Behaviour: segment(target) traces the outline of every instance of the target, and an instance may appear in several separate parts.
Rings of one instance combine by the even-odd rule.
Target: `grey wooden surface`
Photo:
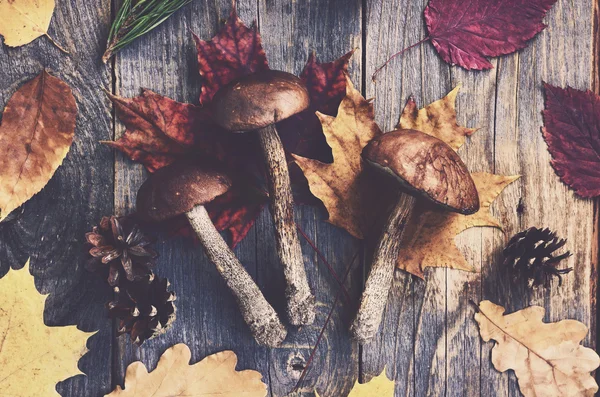
[[[584,344],[596,346],[597,217],[593,201],[577,199],[555,176],[541,135],[542,81],[586,90],[594,84],[593,25],[594,0],[559,0],[546,19],[549,28],[534,39],[526,50],[493,61],[495,70],[471,73],[443,63],[428,42],[392,63],[374,84],[369,76],[390,54],[426,36],[422,15],[427,0],[240,0],[238,6],[240,16],[248,25],[256,19],[271,67],[299,74],[312,50],[321,62],[333,60],[354,48],[358,49],[350,64],[350,76],[366,97],[375,97],[376,118],[383,129],[393,128],[409,94],[422,106],[440,98],[458,84],[463,86],[458,102],[459,121],[465,126],[481,128],[460,151],[471,170],[524,175],[508,187],[492,207],[495,215],[504,223],[507,232],[478,228],[462,233],[456,241],[480,274],[429,268],[424,282],[397,271],[384,320],[385,332],[372,344],[361,348],[348,340],[347,327],[355,311],[369,256],[359,240],[322,221],[323,214],[315,208],[298,207],[296,220],[341,274],[357,250],[360,254],[347,284],[353,301],[338,306],[299,395],[312,396],[315,386],[322,397],[346,396],[356,379],[366,381],[386,368],[388,376],[396,380],[396,396],[519,396],[515,374],[495,372],[490,362],[490,344],[481,343],[468,300],[490,299],[514,311],[535,303],[547,307],[546,321],[574,318],[592,327]],[[146,175],[142,168],[97,142],[121,135],[124,131],[101,88],[125,96],[135,96],[143,86],[180,101],[197,103],[200,88],[191,30],[206,40],[214,35],[230,10],[230,0],[197,0],[177,13],[163,25],[119,54],[108,66],[100,61],[112,16],[119,1],[101,0],[58,0],[50,34],[72,52],[68,57],[43,38],[15,50],[0,45],[0,105],[4,105],[16,88],[45,68],[72,85],[79,109],[75,142],[64,164],[45,189],[22,207],[12,221],[0,224],[0,276],[11,267],[20,268],[30,256],[37,287],[50,295],[44,320],[51,325],[77,324],[83,331],[100,330],[89,342],[90,351],[79,363],[85,374],[60,383],[57,390],[64,396],[101,396],[122,383],[126,365],[139,359],[152,369],[165,348],[182,341],[191,347],[194,362],[213,352],[230,349],[238,353],[239,367],[260,370],[272,396],[285,396],[294,387],[334,298],[337,284],[304,240],[303,251],[319,307],[315,325],[292,330],[284,346],[274,350],[255,345],[224,284],[199,247],[184,238],[162,239],[157,245],[160,255],[157,273],[170,279],[178,296],[178,318],[171,331],[137,349],[125,337],[115,338],[114,325],[105,318],[103,305],[112,293],[99,279],[84,270],[83,235],[104,215],[133,212],[136,192]],[[529,226],[549,226],[568,239],[573,256],[568,264],[576,268],[561,287],[530,292],[509,283],[500,271],[500,251],[511,234]],[[270,217],[266,209],[236,252],[277,310],[283,314],[283,273],[277,262]]]

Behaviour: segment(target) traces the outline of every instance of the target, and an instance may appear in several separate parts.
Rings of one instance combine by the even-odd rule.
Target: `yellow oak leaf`
[[[413,98],[409,98],[400,118],[397,128],[406,129],[412,129],[420,131],[436,137],[444,141],[455,150],[459,148],[465,143],[466,137],[471,135],[477,130],[464,127],[458,125],[456,111],[456,98],[461,86],[457,86],[449,93],[445,97],[430,104],[424,108],[419,110]]]
[[[267,386],[261,381],[262,375],[256,371],[250,370],[236,371],[237,357],[233,351],[225,351],[208,356],[198,363],[190,365],[191,353],[189,348],[184,344],[177,344],[164,352],[159,361],[155,370],[149,373],[144,365],[140,362],[136,362],[129,365],[126,372],[124,390],[119,386],[105,397],[151,396],[155,397],[192,396],[251,397],[263,397],[267,395]]]
[[[78,360],[87,352],[86,341],[93,333],[88,333],[78,330],[75,326],[49,327],[44,324],[43,317],[45,297],[36,290],[34,280],[29,271],[29,261],[22,270],[10,270],[0,281],[0,395],[24,397],[59,396],[55,389],[58,382],[81,373],[77,366]]]
[[[543,323],[545,311],[542,307],[534,306],[506,315],[504,308],[489,301],[484,301],[479,304],[479,309],[474,318],[479,323],[480,335],[484,341],[494,340],[496,343],[492,350],[492,363],[497,370],[502,372],[513,369],[518,379],[519,388],[525,397],[543,396],[548,397],[586,396],[593,397],[598,390],[598,386],[590,373],[600,366],[600,358],[594,350],[579,345],[589,331],[585,325],[575,320],[565,320],[554,323]]]
[[[368,382],[363,384],[356,382],[353,388],[347,397],[394,397],[395,383],[387,378],[385,367],[383,371],[379,376],[375,377]],[[315,396],[319,397],[318,392]]]
[[[21,87],[10,99],[5,107],[0,128],[0,220],[4,219],[12,211],[41,190],[48,182],[56,170],[61,165],[69,150],[74,137],[77,108],[75,100],[69,85],[44,71]]]
[[[371,139],[382,133],[374,120],[373,105],[363,97],[353,86],[348,77],[346,95],[339,106],[337,118],[316,112],[323,126],[323,132],[328,144],[332,149],[333,163],[329,164],[295,155],[293,157],[303,172],[308,181],[310,189],[313,195],[322,201],[329,214],[328,222],[345,229],[356,238],[363,238],[368,225],[369,207],[373,208],[372,202],[374,189],[370,188],[371,178],[364,177],[363,169],[364,165],[361,156],[362,150]]]
[[[426,267],[442,267],[470,271],[476,270],[467,262],[455,243],[455,237],[461,232],[469,228],[486,226],[491,227],[501,228],[499,221],[494,218],[490,211],[490,206],[503,189],[511,183],[519,178],[519,176],[505,176],[488,173],[473,173],[472,176],[479,194],[480,208],[478,212],[468,216],[439,209],[426,205],[418,204],[410,223],[407,228],[397,263],[397,267],[421,278],[425,277],[423,272]]]
[[[0,0],[0,35],[4,36],[4,41],[7,46],[15,47],[27,44],[39,37],[47,34],[49,26],[55,6],[55,0]]]

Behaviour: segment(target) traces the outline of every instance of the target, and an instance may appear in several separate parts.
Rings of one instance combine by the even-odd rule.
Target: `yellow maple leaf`
[[[593,397],[598,390],[598,386],[590,373],[600,366],[600,358],[595,351],[579,345],[589,331],[585,325],[575,320],[565,320],[554,323],[543,323],[545,309],[535,305],[507,315],[504,308],[489,301],[482,301],[474,318],[479,324],[481,338],[486,342],[493,340],[497,342],[492,351],[492,362],[495,368],[502,372],[512,369],[517,376],[520,390],[525,397],[542,396],[546,397],[581,396]]]
[[[467,216],[421,205],[415,209],[413,218],[408,226],[396,266],[416,276],[424,278],[424,267],[442,267],[470,271],[476,270],[467,262],[455,243],[455,237],[464,230],[474,227],[480,227],[484,226],[501,228],[499,221],[494,218],[490,211],[490,207],[493,202],[506,186],[519,178],[519,176],[505,176],[488,173],[473,173],[472,176],[479,194],[480,208],[477,213]]]
[[[387,378],[386,374],[386,370],[385,368],[379,376],[372,378],[368,383],[361,384],[357,381],[347,397],[394,397],[395,383]],[[320,397],[318,393],[315,392],[316,396]]]
[[[339,106],[337,117],[328,116],[317,112],[327,143],[331,147],[333,156],[333,163],[329,164],[295,155],[293,157],[303,172],[309,183],[310,189],[313,195],[322,201],[329,215],[328,222],[345,229],[356,238],[363,238],[366,230],[369,226],[367,221],[372,199],[371,195],[374,190],[369,187],[370,179],[364,177],[363,169],[364,165],[360,154],[369,141],[382,132],[374,121],[373,106],[370,101],[365,100],[352,84],[348,77],[346,95]]]
[[[78,360],[87,352],[86,341],[94,333],[88,333],[78,330],[75,326],[49,327],[44,324],[43,317],[45,297],[36,290],[33,277],[29,273],[29,260],[24,268],[18,271],[10,270],[0,281],[0,395],[24,397],[59,396],[55,388],[58,382],[81,373],[77,366]]]
[[[27,44],[39,37],[47,34],[49,26],[55,6],[55,0],[0,0],[0,31],[0,35],[4,36],[4,41],[7,46],[15,47]]]
[[[225,351],[208,356],[196,364],[190,365],[191,353],[189,348],[184,344],[178,344],[166,350],[161,357],[155,370],[149,373],[143,363],[136,362],[129,365],[126,372],[124,390],[119,386],[105,397],[151,396],[156,397],[185,396],[194,396],[251,397],[263,397],[267,395],[267,387],[262,381],[262,376],[259,372],[251,370],[236,371],[237,357],[233,351]]]

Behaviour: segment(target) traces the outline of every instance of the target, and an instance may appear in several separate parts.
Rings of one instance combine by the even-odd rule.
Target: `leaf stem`
[[[405,52],[431,39],[430,38],[429,36],[428,36],[423,39],[412,45],[394,54],[386,60],[386,62],[378,68],[376,70],[373,74],[372,77],[372,81],[375,82],[377,74],[389,64],[392,60],[401,55]]]
[[[45,33],[44,36],[46,36],[49,41],[62,52],[66,54],[70,54],[70,52],[57,43],[48,33]]]

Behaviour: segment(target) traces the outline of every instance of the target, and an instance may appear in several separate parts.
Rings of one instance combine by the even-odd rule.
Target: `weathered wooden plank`
[[[9,48],[0,44],[0,108],[4,107],[9,98],[19,86],[45,69],[68,83],[73,90],[78,106],[78,113],[75,138],[70,153],[47,186],[37,195],[15,212],[16,218],[0,224],[0,274],[4,276],[10,267],[19,268],[31,257],[31,270],[41,293],[50,293],[44,314],[47,325],[76,325],[84,331],[100,330],[88,343],[90,352],[81,359],[79,366],[88,376],[77,376],[60,383],[56,389],[64,396],[94,395],[110,389],[111,374],[110,367],[112,328],[104,313],[104,303],[110,298],[110,289],[97,276],[89,274],[85,269],[84,235],[102,216],[112,211],[113,157],[111,152],[96,143],[111,136],[110,107],[101,89],[110,85],[111,78],[110,71],[100,61],[103,45],[102,38],[106,36],[110,17],[110,0],[93,0],[85,2],[63,0],[58,2],[50,28],[51,36],[70,51],[68,55],[61,52],[44,37],[20,48]]]
[[[320,62],[332,61],[361,44],[361,1],[355,0],[345,3],[344,7],[325,0],[306,2],[290,2],[286,0],[259,1],[259,24],[270,67],[299,74],[304,66],[311,52],[315,51]],[[317,298],[318,308],[315,324],[290,333],[284,347],[269,352],[271,392],[275,396],[287,395],[294,387],[328,314],[337,291],[336,283],[308,244],[303,241],[302,247],[310,283]],[[338,304],[331,322],[320,345],[307,377],[302,386],[302,395],[311,395],[315,387],[323,397],[347,395],[358,375],[357,346],[350,341],[347,328],[355,309],[353,302],[349,304]],[[341,275],[361,244],[345,232],[322,221],[324,215],[316,209],[307,207],[296,207],[296,220],[321,250],[337,272]],[[276,281],[274,300],[282,298],[283,292],[280,274],[283,270],[277,264],[273,242],[273,226],[267,211],[259,219],[255,227],[258,238],[257,249],[258,255],[271,265],[259,273],[259,279],[270,278]],[[351,59],[350,74],[356,85],[360,87],[361,69],[361,57],[359,53]],[[357,299],[358,289],[357,277],[352,277],[348,284],[354,287],[352,296]],[[361,261],[357,260],[353,274],[360,275]],[[290,363],[298,365],[296,370]]]

